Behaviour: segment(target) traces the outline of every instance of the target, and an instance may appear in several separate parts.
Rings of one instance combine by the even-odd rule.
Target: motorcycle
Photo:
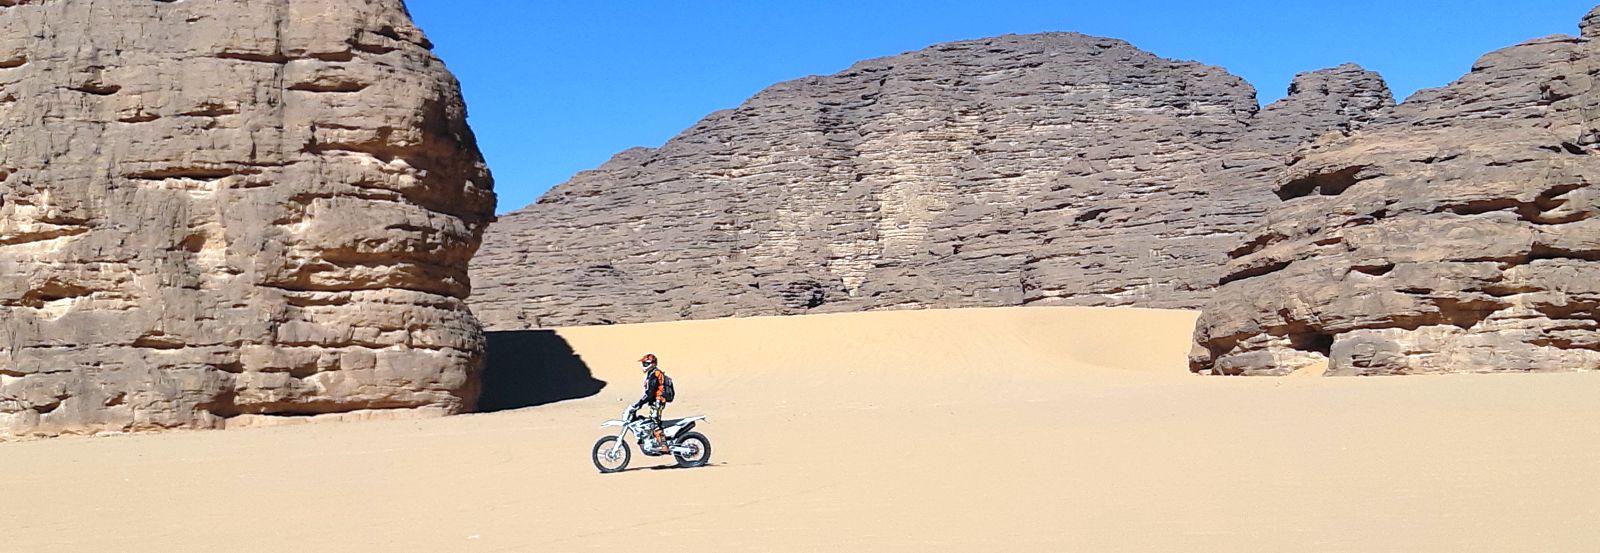
[[[631,452],[625,438],[632,432],[643,454],[650,456],[672,455],[679,467],[689,468],[703,466],[709,461],[711,450],[709,441],[703,434],[692,431],[697,422],[705,420],[704,415],[661,421],[661,428],[668,445],[667,452],[655,451],[645,445],[646,438],[653,440],[655,421],[648,417],[637,416],[633,409],[625,410],[622,420],[607,420],[600,427],[620,427],[619,434],[601,437],[595,444],[592,451],[592,460],[601,473],[612,473],[625,470],[631,458]]]

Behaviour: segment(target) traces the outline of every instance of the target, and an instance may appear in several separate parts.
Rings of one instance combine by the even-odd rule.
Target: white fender
[[[681,428],[695,422],[703,421],[707,418],[704,416],[694,416],[680,419],[670,428],[675,429]]]

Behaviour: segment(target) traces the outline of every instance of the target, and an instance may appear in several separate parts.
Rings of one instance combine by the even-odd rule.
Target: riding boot
[[[658,426],[654,431],[654,440],[659,452],[662,453],[667,453],[671,450],[667,442],[661,429]]]

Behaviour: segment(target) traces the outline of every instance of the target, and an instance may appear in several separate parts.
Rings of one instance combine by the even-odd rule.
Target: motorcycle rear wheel
[[[617,436],[606,436],[601,438],[595,443],[592,453],[592,460],[597,469],[602,473],[612,473],[624,470],[627,466],[631,458],[630,447],[625,443],[616,444],[620,446],[614,457],[611,455],[613,444],[618,441]]]
[[[686,455],[675,451],[673,455],[679,467],[690,468],[703,466],[710,460],[711,448],[708,438],[697,432],[689,432],[675,440],[675,446],[686,446],[694,448],[693,453]]]

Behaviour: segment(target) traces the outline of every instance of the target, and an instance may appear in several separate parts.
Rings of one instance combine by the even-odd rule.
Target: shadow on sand
[[[528,407],[593,396],[605,388],[606,382],[593,378],[591,371],[565,340],[551,330],[486,331],[487,344],[486,360],[482,380],[483,391],[479,399],[478,412],[493,412]]]
[[[672,464],[645,466],[633,466],[617,472],[624,473],[650,470],[650,471],[673,470],[688,470],[721,467],[727,465],[724,463],[713,462],[697,467],[683,467],[676,464]]]

